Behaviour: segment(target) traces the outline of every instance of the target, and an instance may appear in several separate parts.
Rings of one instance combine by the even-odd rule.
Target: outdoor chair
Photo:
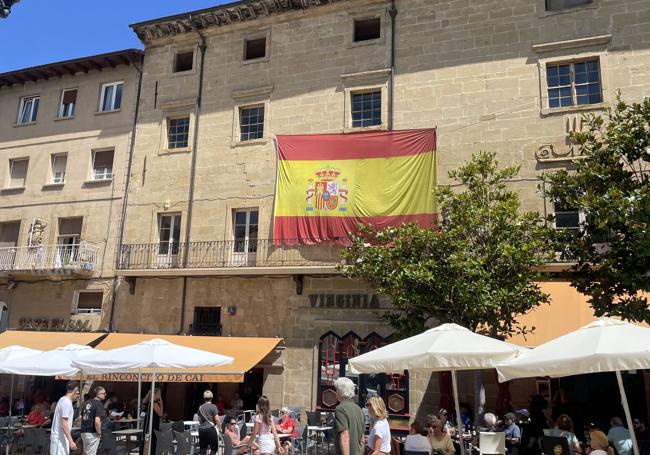
[[[306,426],[296,426],[296,431],[298,435],[299,436],[293,437],[291,437],[290,440],[292,444],[292,448],[294,452],[298,452],[302,451],[303,440],[306,429]]]
[[[568,440],[564,437],[547,436],[545,435],[540,437],[542,452],[547,455],[570,455],[570,450]]]
[[[28,446],[33,453],[37,449],[35,448],[36,440],[36,428],[25,428],[23,435],[23,444],[22,442],[23,451],[27,452]]]
[[[170,429],[166,431],[159,431],[155,430],[156,442],[156,450],[154,455],[163,455],[161,454],[170,455],[174,455],[173,438],[172,430]]]
[[[99,445],[97,451],[97,455],[105,455],[103,454],[113,455],[117,454],[117,443],[115,437],[111,431],[104,430],[101,435]]]
[[[172,422],[171,427],[171,428],[175,433],[178,432],[180,433],[185,431],[185,426],[184,421],[181,420],[181,421]]]
[[[159,430],[160,432],[164,432],[172,430],[173,425],[174,424],[170,422],[166,422],[164,423],[160,423],[159,426]]]
[[[308,426],[320,426],[321,424],[321,416],[320,412],[316,411],[308,411],[306,412],[307,418],[307,422]]]
[[[176,447],[173,455],[194,455],[194,449],[193,438],[190,431],[179,431],[173,430],[174,438],[176,442]],[[179,423],[183,423],[182,421]]]
[[[505,432],[479,432],[479,450],[481,455],[485,454],[496,455],[505,455],[506,451],[505,444]]]

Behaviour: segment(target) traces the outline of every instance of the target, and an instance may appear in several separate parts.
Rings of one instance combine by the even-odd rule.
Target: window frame
[[[351,132],[381,130],[387,130],[388,126],[387,122],[388,118],[388,86],[391,70],[387,69],[376,70],[358,73],[340,75],[344,88],[343,92],[344,98],[344,123],[343,132]],[[364,93],[378,91],[381,91],[381,123],[377,125],[362,127],[353,127],[352,110],[352,100],[354,94]]]
[[[24,125],[33,124],[37,122],[38,110],[40,106],[40,95],[28,95],[20,98],[19,108],[18,113],[16,120],[16,125]],[[25,109],[25,105],[28,101],[32,101],[30,108],[28,121],[22,121],[23,115],[23,110]],[[32,102],[37,100],[37,103]],[[36,109],[33,108],[36,104]]]
[[[75,290],[71,314],[76,316],[80,315],[95,316],[99,316],[102,314],[104,301],[105,301],[104,292],[102,289],[85,289],[81,290]],[[99,310],[93,309],[89,311],[79,311],[78,305],[79,303],[79,299],[82,294],[101,294],[101,304]]]
[[[381,15],[376,15],[372,16],[368,16],[354,17],[352,21],[352,43],[357,44],[371,42],[376,42],[381,40],[383,35],[382,30],[382,23],[383,23]],[[361,40],[356,40],[357,23],[366,22],[370,21],[377,21],[379,22],[378,26],[379,36],[372,38],[365,39]]]
[[[122,102],[124,98],[124,81],[124,80],[106,83],[102,83],[100,87],[100,96],[98,109],[98,113],[104,113],[117,112],[121,110]],[[112,91],[111,96],[110,108],[105,110],[103,108],[106,95],[106,89],[109,87],[113,87]],[[117,108],[115,108],[115,102],[117,94],[117,89],[118,85],[122,87],[122,92],[120,98],[120,106]]]
[[[565,62],[547,62],[545,65],[546,99],[546,107],[551,110],[573,108],[580,108],[586,106],[603,104],[603,89],[601,65],[598,57],[577,60],[573,60]],[[585,83],[577,84],[575,74],[576,76],[575,66],[579,64],[587,64],[591,62],[595,62],[597,66],[599,92],[600,98],[599,102],[578,104],[577,86],[588,86],[594,83],[588,81]],[[568,86],[557,85],[552,87],[548,85],[548,76],[549,68],[561,67],[569,65],[569,75],[570,81]],[[549,92],[551,89],[569,87],[571,92],[571,104],[566,106],[557,106],[551,107]]]
[[[174,115],[166,117],[165,121],[166,125],[165,138],[166,136],[166,149],[170,151],[176,151],[185,150],[189,149],[190,145],[191,129],[191,124],[192,120],[190,114],[184,115]],[[183,119],[187,119],[186,145],[182,146],[172,146],[172,142],[170,140],[170,134],[171,122],[176,120],[180,120]]]
[[[270,60],[270,53],[271,29],[267,28],[251,33],[244,33],[241,35],[242,49],[241,57],[242,65],[245,65],[255,63],[266,62]],[[248,59],[246,57],[247,42],[255,40],[265,38],[265,51],[264,56]]]
[[[364,129],[382,127],[380,126],[384,123],[382,105],[382,91],[380,87],[376,89],[363,90],[355,91],[351,91],[350,98],[351,129]],[[356,120],[354,118],[355,112],[354,105],[355,103],[354,98],[358,96],[373,95],[378,93],[379,103],[379,123],[373,123],[369,125],[355,125]],[[362,106],[360,113],[363,116],[364,112],[371,112],[370,120],[373,122],[375,121],[373,113],[376,110],[372,105],[370,111],[365,111]],[[362,124],[364,121],[363,117],[359,120]],[[371,102],[374,102],[374,96]]]
[[[112,181],[114,177],[115,153],[115,148],[108,148],[106,149],[100,149],[92,150],[91,161],[91,170],[90,181],[95,182],[105,182]],[[105,177],[99,178],[98,179],[95,170],[95,162],[97,153],[103,153],[105,152],[113,152],[113,159],[111,164],[110,177],[106,177],[107,173],[105,171],[102,175]]]
[[[247,143],[264,140],[266,136],[266,117],[267,115],[265,103],[257,103],[241,106],[239,106],[238,113],[238,120],[239,128],[238,141],[241,143]],[[243,133],[244,124],[242,121],[244,112],[253,109],[262,109],[262,114],[263,118],[261,123],[259,121],[253,125],[259,125],[261,124],[262,128],[261,136],[252,138],[250,137],[250,131],[247,133],[249,136],[247,139],[242,139]],[[259,119],[259,113],[258,115],[258,121]],[[254,124],[248,124],[249,126]]]
[[[6,189],[15,190],[23,189],[26,187],[26,183],[29,170],[29,161],[30,161],[29,157],[20,157],[14,158],[9,159],[9,175],[8,173],[9,178],[7,184]],[[13,172],[14,164],[26,160],[27,164],[24,177],[22,186],[12,186],[11,183],[13,179]]]
[[[48,183],[51,185],[61,185],[65,184],[65,178],[67,167],[67,161],[68,153],[51,153],[50,168],[50,178]],[[56,180],[55,169],[56,159],[61,157],[65,157],[66,161],[66,165],[64,167],[62,179],[59,181]]]
[[[553,211],[553,228],[556,230],[572,230],[581,231],[583,226],[586,221],[586,211],[582,208],[572,208],[569,210],[561,210],[560,213],[576,213],[578,217],[578,226],[572,226],[563,227],[563,226],[557,227],[557,213],[558,213],[556,204],[559,202],[552,200],[551,204]]]
[[[189,49],[177,49],[173,56],[172,67],[172,74],[176,75],[181,74],[187,74],[191,73],[195,70],[196,60],[196,53],[194,48]],[[191,63],[191,67],[188,69],[177,70],[178,61],[178,57],[182,55],[186,55],[188,54],[192,54]]]
[[[77,102],[78,92],[78,88],[74,87],[76,88],[63,89],[61,92],[59,107],[57,114],[57,119],[70,119],[75,117],[76,113]],[[72,113],[68,114],[69,115],[64,115],[65,106],[63,102],[66,92],[70,92],[71,91],[76,91],[75,101],[72,105]]]

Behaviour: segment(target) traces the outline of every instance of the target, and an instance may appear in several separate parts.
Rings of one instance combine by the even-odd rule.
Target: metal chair
[[[49,454],[50,443],[50,439],[48,434],[44,428],[37,428],[35,431],[35,438],[34,453],[39,453],[45,455]]]
[[[30,447],[32,452],[35,452],[36,436],[36,428],[25,428],[23,434],[23,441],[22,446],[24,451],[26,452],[28,447]]]
[[[100,439],[99,446],[97,450],[97,454],[100,455],[106,454],[113,455],[117,454],[117,443],[115,437],[111,431],[106,431],[106,430],[102,432]]]
[[[310,426],[320,426],[321,424],[321,413],[317,411],[313,411],[313,412],[308,411],[306,412],[307,418],[307,425]]]
[[[171,428],[174,432],[178,432],[180,433],[186,431],[184,421],[177,421],[171,423]]]
[[[561,437],[542,435],[540,441],[543,454],[544,453],[547,455],[569,455],[571,454],[569,446],[568,441],[565,437],[559,436]]]
[[[496,455],[506,455],[505,440],[505,432],[479,432],[479,450],[481,455],[485,454]]]
[[[170,455],[174,455],[173,437],[172,430],[170,429],[166,431],[160,431],[154,430],[156,439],[156,450],[154,455],[163,455],[161,454]]]
[[[162,421],[159,425],[159,430],[160,432],[164,432],[172,430],[173,426],[173,423],[171,422],[166,422],[162,423]]]
[[[194,455],[194,448],[193,439],[190,431],[179,431],[173,430],[174,438],[176,442],[176,447],[173,455]],[[179,423],[183,423],[182,421]]]

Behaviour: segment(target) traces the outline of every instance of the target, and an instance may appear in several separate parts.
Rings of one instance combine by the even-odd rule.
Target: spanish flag
[[[434,128],[414,130],[370,132],[345,134],[307,135],[281,135],[277,137],[278,151],[278,164],[274,212],[273,244],[312,244],[325,241],[345,243],[349,233],[355,232],[359,224],[370,224],[379,230],[413,221],[423,227],[432,226],[436,209],[433,191],[436,184],[435,161],[436,133]]]

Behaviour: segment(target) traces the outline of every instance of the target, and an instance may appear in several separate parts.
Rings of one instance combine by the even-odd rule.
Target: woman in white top
[[[431,444],[428,439],[426,430],[423,427],[416,419],[410,425],[410,429],[409,434],[406,438],[404,446],[404,452],[425,452],[430,454],[432,449]]]
[[[391,438],[389,425],[387,420],[388,414],[384,402],[381,397],[373,396],[368,399],[366,404],[371,420],[371,427],[367,443],[368,449],[368,453],[372,455],[388,455],[391,451]]]
[[[450,436],[445,431],[444,433],[441,420],[434,416],[430,420],[430,431],[428,437],[432,447],[432,451],[434,454],[445,455],[452,455],[456,452]]]

